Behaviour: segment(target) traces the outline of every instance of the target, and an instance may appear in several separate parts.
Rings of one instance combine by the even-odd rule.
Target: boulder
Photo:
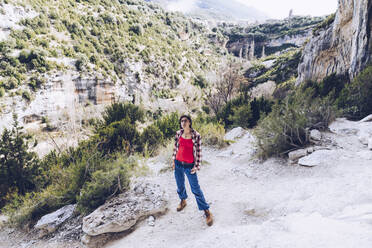
[[[122,232],[129,229],[137,223],[137,221],[141,220],[151,215],[157,215],[165,213],[167,209],[167,195],[160,187],[160,185],[146,182],[147,183],[138,183],[130,190],[116,197],[109,200],[103,205],[87,216],[83,220],[83,224],[82,228],[85,233],[91,236],[96,236],[101,234]]]
[[[72,205],[73,204],[65,206],[64,207],[52,213],[46,215],[41,218],[34,227],[40,230],[39,235],[41,237],[53,232],[63,223],[71,217],[72,217],[74,211],[76,207],[76,204]]]
[[[314,129],[310,131],[310,138],[311,140],[320,141],[322,136],[321,135],[320,131],[319,131],[315,129]]]
[[[332,153],[335,151],[329,150],[317,150],[311,154],[306,156],[299,159],[298,164],[302,166],[311,167],[313,167],[319,165],[325,164],[331,160],[331,161],[335,159],[332,158],[334,154]]]
[[[240,138],[245,134],[245,130],[244,129],[240,127],[237,127],[233,129],[226,133],[224,137],[225,140],[236,140]]]
[[[9,217],[4,215],[0,215],[0,229],[8,222],[9,218]]]
[[[291,162],[296,162],[302,157],[306,156],[308,153],[308,149],[300,149],[298,150],[293,151],[289,153],[288,152],[288,157]]]

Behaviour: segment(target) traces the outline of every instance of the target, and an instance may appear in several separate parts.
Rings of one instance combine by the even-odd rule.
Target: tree
[[[2,134],[0,140],[0,192],[2,196],[7,194],[11,190],[17,189],[19,194],[23,195],[27,192],[35,188],[35,183],[34,181],[38,173],[39,160],[35,152],[29,152],[30,144],[30,137],[25,134],[22,130],[23,128],[18,125],[17,116],[13,115],[14,123],[11,130],[5,129]],[[0,199],[0,203],[4,200]]]
[[[244,77],[240,74],[239,69],[239,64],[230,63],[227,68],[223,69],[221,74],[220,74],[216,84],[215,92],[209,92],[206,102],[213,111],[216,116],[219,111],[225,105],[232,99],[244,80]]]

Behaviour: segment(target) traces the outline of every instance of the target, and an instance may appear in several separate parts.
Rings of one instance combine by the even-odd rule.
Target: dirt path
[[[203,156],[208,163],[198,174],[200,185],[215,217],[215,224],[211,228],[205,224],[203,212],[197,210],[195,199],[188,186],[188,206],[180,213],[175,210],[179,201],[172,171],[147,179],[160,183],[169,194],[170,202],[168,213],[156,219],[155,226],[149,226],[146,221],[140,222],[134,232],[119,240],[113,241],[104,247],[108,248],[131,247],[189,247],[343,247],[372,247],[372,153],[358,141],[356,134],[345,134],[344,129],[354,125],[350,122],[336,124],[335,134],[324,134],[328,139],[333,139],[334,148],[318,166],[311,168],[288,164],[284,161],[272,158],[261,165],[251,158],[252,150],[249,133],[236,143],[222,151],[206,149]],[[362,158],[359,153],[370,154]]]

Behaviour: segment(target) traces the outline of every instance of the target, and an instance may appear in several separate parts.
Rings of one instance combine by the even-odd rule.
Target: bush
[[[127,116],[126,118],[121,120],[110,123],[109,125],[99,129],[97,132],[99,145],[98,148],[106,154],[121,150],[127,153],[134,152],[138,147],[139,138],[140,136],[135,126]]]
[[[165,139],[173,138],[176,132],[176,131],[180,129],[179,122],[179,117],[177,113],[175,112],[171,113],[162,117],[158,120],[155,122],[155,126],[159,129]]]
[[[5,91],[3,87],[0,87],[0,97],[3,97],[5,95]]]
[[[130,31],[137,35],[142,35],[144,32],[142,25],[138,24],[136,24],[132,26],[129,28],[129,32]]]
[[[304,91],[300,87],[295,94],[287,97],[281,104],[279,103],[275,104],[271,113],[260,122],[255,132],[258,141],[259,151],[259,157],[266,158],[274,155],[276,156],[285,154],[292,150],[304,147],[309,144],[309,130],[316,128],[317,129],[326,129],[331,121],[333,121],[336,116],[336,111],[329,97],[323,99],[317,98],[312,98],[315,90],[310,88]]]
[[[151,125],[144,129],[144,130],[140,137],[142,149],[140,149],[146,152],[149,152],[150,155],[154,154],[155,150],[161,145],[163,144],[163,134],[160,130],[156,125]]]
[[[342,110],[344,115],[349,118],[354,119],[360,119],[372,113],[372,65],[368,65],[350,84],[347,84],[344,89],[340,92],[340,95],[336,101],[338,107]]]
[[[129,103],[115,103],[105,108],[103,115],[103,120],[104,118],[105,125],[109,125],[109,124],[114,122],[119,121],[127,117],[129,118],[131,124],[133,124],[137,121],[141,121],[141,123],[144,119],[144,111],[137,106],[133,104]]]
[[[195,78],[194,79],[193,84],[200,87],[202,89],[206,87],[207,86],[207,82],[205,78],[201,75],[199,75]]]
[[[77,199],[78,203],[78,208],[79,212],[85,213],[90,212],[105,202],[107,198],[111,197],[128,189],[129,185],[129,178],[128,169],[125,164],[123,160],[118,160],[104,166],[104,169],[101,169],[94,172],[90,181],[83,186]]]
[[[219,123],[209,121],[200,116],[194,120],[193,123],[193,128],[200,133],[200,134],[202,138],[202,145],[214,146],[217,147],[221,148],[227,145],[227,144],[224,140],[225,130],[223,125]]]
[[[29,91],[23,91],[22,94],[22,98],[29,102],[30,100],[31,102],[31,96]]]

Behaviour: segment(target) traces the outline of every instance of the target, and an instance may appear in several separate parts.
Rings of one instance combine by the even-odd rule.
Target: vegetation
[[[368,65],[350,84],[346,84],[344,88],[337,90],[340,92],[338,98],[336,102],[338,107],[343,110],[343,115],[351,119],[360,119],[372,113],[372,65]]]
[[[317,36],[321,30],[325,30],[334,22],[336,13],[332,13],[334,14],[329,15],[325,20],[320,23],[314,28],[312,34],[313,32],[313,35]]]
[[[3,87],[5,91],[14,89],[24,84],[29,85],[33,91],[37,90],[43,83],[34,78],[44,78],[45,73],[54,70],[73,69],[83,72],[99,73],[116,83],[120,79],[125,83],[129,65],[143,60],[144,64],[140,74],[142,78],[137,78],[139,82],[145,78],[158,85],[159,90],[172,88],[179,84],[181,80],[192,80],[195,76],[197,85],[204,88],[202,77],[205,71],[214,68],[219,56],[220,49],[209,41],[207,30],[201,25],[190,20],[178,13],[168,13],[155,5],[144,1],[133,2],[125,0],[117,2],[111,2],[106,0],[90,1],[77,1],[64,0],[56,2],[48,0],[44,1],[26,1],[20,0],[17,5],[28,5],[39,14],[32,19],[25,19],[20,22],[23,29],[12,30],[9,39],[0,42],[0,76],[4,77]],[[58,61],[65,57],[75,60],[75,68],[70,68]],[[200,53],[207,49],[213,56],[206,57]],[[188,42],[182,40],[179,34],[187,34]],[[186,73],[180,78],[181,72]],[[170,93],[164,97],[171,97]]]

